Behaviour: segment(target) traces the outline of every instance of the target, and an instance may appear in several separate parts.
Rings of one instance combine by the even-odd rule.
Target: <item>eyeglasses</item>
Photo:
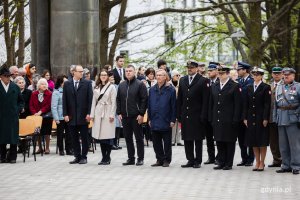
[[[102,74],[99,76],[109,76],[106,74]]]
[[[74,71],[76,72],[83,73],[83,71]]]
[[[178,74],[174,76],[180,77],[180,74]]]

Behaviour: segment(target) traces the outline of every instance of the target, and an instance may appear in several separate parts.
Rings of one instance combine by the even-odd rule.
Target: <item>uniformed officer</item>
[[[202,148],[203,140],[206,134],[206,128],[208,113],[209,85],[208,80],[197,73],[198,62],[193,61],[189,61],[187,64],[188,71],[188,75],[180,79],[179,87],[178,91],[177,108],[177,117],[178,121],[182,124],[181,131],[182,129],[182,138],[184,142],[185,151],[187,160],[188,160],[187,164],[180,166],[184,168],[189,167],[200,168],[202,161]],[[194,151],[196,152],[196,156],[194,156]]]
[[[270,86],[262,81],[264,73],[264,70],[256,67],[251,72],[254,79],[254,83],[248,86],[246,91],[247,95],[245,99],[243,110],[243,118],[245,126],[247,127],[245,137],[245,142],[246,146],[252,146],[255,155],[256,163],[255,168],[254,166],[253,171],[263,171],[265,166],[264,162],[266,157],[267,147],[269,144],[269,140],[268,123],[270,115],[271,99],[271,90]]]
[[[206,77],[206,73],[205,64],[206,63],[198,62],[198,68],[197,72],[204,77]]]
[[[235,148],[235,144],[237,139],[238,131],[238,126],[240,125],[241,117],[241,90],[239,84],[235,82],[229,78],[230,68],[225,66],[218,66],[218,72],[220,81],[212,86],[211,89],[210,101],[209,120],[212,125],[214,138],[217,143],[219,157],[218,158],[218,166],[214,167],[214,169],[232,170]]]
[[[206,143],[207,147],[208,159],[204,164],[214,164],[216,156],[215,155],[215,149],[213,135],[213,129],[210,123],[208,123],[207,126]],[[219,81],[217,67],[220,64],[215,62],[210,62],[208,67],[207,69],[207,73],[209,80],[210,87],[211,86]]]
[[[240,128],[238,136],[238,140],[241,151],[241,153],[242,161],[236,166],[252,166],[253,164],[254,158],[254,154],[252,148],[253,147],[249,147],[245,146],[245,137],[246,127],[242,121],[241,121],[240,125],[239,129]],[[249,85],[253,84],[254,80],[253,79],[250,75],[251,66],[248,64],[244,62],[238,62],[238,66],[237,69],[239,78],[237,80],[241,87],[242,91],[242,96],[243,102],[245,101],[247,88],[248,86]]]
[[[282,79],[282,68],[280,67],[273,67],[272,70],[272,77],[273,79],[271,83],[271,88],[272,92],[271,99],[271,110],[269,124],[270,149],[273,156],[273,160],[272,164],[268,165],[268,167],[280,167],[282,162],[279,148],[278,135],[278,128],[277,124],[273,121],[273,112],[275,100],[275,93],[277,86],[281,83]]]
[[[295,174],[299,174],[300,166],[300,84],[294,80],[296,71],[292,68],[283,68],[282,72],[284,77],[283,81],[277,86],[275,96],[275,103],[273,115],[273,120],[278,124],[279,140],[279,145],[280,151],[282,158],[282,162],[281,169],[276,171],[277,173],[292,172]]]

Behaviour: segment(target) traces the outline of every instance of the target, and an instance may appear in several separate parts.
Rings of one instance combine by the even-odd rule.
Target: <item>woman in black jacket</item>
[[[24,99],[25,104],[24,109],[19,116],[20,119],[24,119],[28,116],[31,115],[29,108],[29,104],[32,91],[28,89],[25,88],[26,82],[25,84],[25,79],[21,76],[17,76],[14,80],[14,81],[19,87],[21,91],[23,99]]]
[[[243,112],[243,117],[244,123],[247,128],[245,138],[245,145],[249,147],[253,147],[254,155],[255,153],[256,164],[253,171],[263,171],[265,165],[264,163],[266,155],[267,147],[269,144],[268,125],[268,121],[270,116],[271,96],[271,90],[270,86],[262,81],[264,70],[257,68],[253,68],[252,74],[255,82],[247,87],[247,97],[245,100]]]

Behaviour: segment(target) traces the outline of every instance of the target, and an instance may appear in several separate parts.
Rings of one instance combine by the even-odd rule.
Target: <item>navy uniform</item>
[[[275,99],[275,103],[273,115],[273,119],[278,125],[279,139],[279,143],[280,151],[282,158],[282,165],[280,170],[277,170],[278,173],[289,172],[293,171],[293,174],[299,174],[300,166],[300,83],[293,80],[293,82],[289,84],[284,83],[284,81],[276,88]],[[282,73],[283,71],[284,76],[291,76],[291,74],[295,74],[297,72],[291,68],[283,68]]]
[[[265,147],[269,145],[269,137],[268,126],[264,127],[263,125],[263,121],[266,120],[268,121],[270,116],[271,98],[271,89],[269,85],[261,81],[258,85],[252,84],[247,87],[247,94],[244,105],[243,110],[243,120],[247,120],[247,127],[245,137],[245,142],[246,146],[259,147]],[[264,71],[258,68],[254,68],[252,71],[253,75],[255,73],[263,75]]]
[[[217,143],[219,157],[218,158],[218,166],[213,169],[219,169],[228,170],[232,169],[233,162],[235,149],[235,145],[237,138],[238,133],[237,128],[239,125],[241,118],[241,90],[239,84],[235,82],[229,78],[229,73],[230,69],[227,67],[223,67],[219,66],[218,69],[219,73],[226,73],[228,78],[225,83],[218,82],[211,87],[209,119],[212,125],[214,138]]]
[[[241,161],[237,166],[252,166],[254,159],[254,153],[252,147],[247,147],[245,144],[245,138],[246,128],[245,124],[241,121],[240,124],[238,138],[239,146],[241,150],[242,163]],[[242,90],[242,102],[245,102],[245,100],[247,96],[247,87],[252,84],[253,84],[254,81],[250,74],[248,76],[244,77],[239,77],[237,81],[238,81]],[[251,66],[248,64],[244,62],[238,62],[238,66],[237,70],[246,69],[246,70],[250,70]]]
[[[273,161],[272,164],[268,165],[268,167],[280,167],[282,162],[281,157],[279,146],[278,131],[278,126],[276,122],[274,121],[273,120],[273,113],[275,101],[275,92],[278,85],[280,85],[282,80],[276,83],[274,80],[271,83],[271,92],[272,90],[271,99],[271,104],[269,124],[269,134],[270,142],[269,140],[270,145],[270,149],[273,157]],[[273,67],[272,69],[272,73],[277,73],[281,74],[282,72],[282,68],[280,67]]]
[[[199,168],[202,162],[202,150],[203,140],[206,134],[206,126],[208,119],[208,109],[209,91],[210,93],[208,79],[204,78],[204,77],[197,73],[193,75],[188,75],[180,79],[178,92],[177,103],[177,119],[182,125],[181,129],[182,133],[182,139],[184,140],[184,144],[186,157],[188,161],[187,164],[180,166],[183,167],[190,167]],[[189,62],[187,67],[197,67],[198,63],[193,61]],[[196,156],[194,156],[194,152],[196,152]]]

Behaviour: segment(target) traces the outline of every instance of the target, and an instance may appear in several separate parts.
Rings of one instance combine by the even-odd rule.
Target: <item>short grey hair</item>
[[[18,67],[16,66],[13,66],[9,67],[10,74],[11,73],[13,73],[13,70],[16,69],[18,70]]]
[[[42,78],[38,80],[36,89],[38,90],[41,84],[44,83],[45,83],[48,89],[48,83],[46,79],[44,78]]]
[[[25,80],[22,76],[18,76],[14,79],[14,83],[18,83],[20,80],[24,81],[25,84]]]

